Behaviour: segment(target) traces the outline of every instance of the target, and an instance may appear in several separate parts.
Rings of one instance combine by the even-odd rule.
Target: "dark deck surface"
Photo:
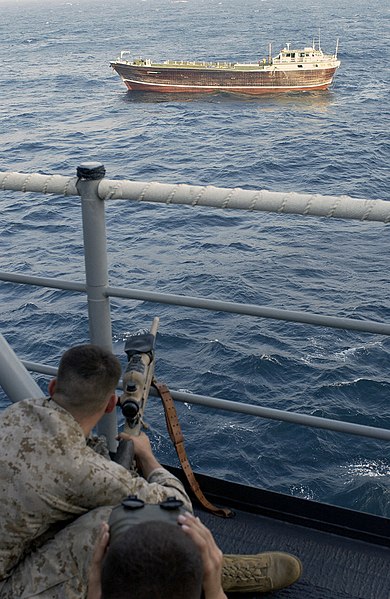
[[[195,475],[208,499],[223,507],[233,507],[236,517],[229,519],[219,518],[196,507],[196,512],[211,530],[224,553],[257,553],[270,550],[286,551],[299,557],[303,564],[303,574],[300,580],[289,588],[277,592],[258,595],[252,594],[230,594],[237,599],[253,597],[267,597],[297,599],[390,599],[390,520],[353,511],[226,482],[202,476]]]

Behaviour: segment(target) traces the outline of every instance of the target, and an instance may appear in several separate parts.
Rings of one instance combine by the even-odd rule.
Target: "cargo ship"
[[[123,50],[118,58],[109,64],[118,73],[129,91],[135,91],[169,93],[205,93],[222,92],[256,95],[268,93],[327,90],[332,83],[336,72],[341,63],[337,56],[338,42],[334,54],[324,54],[318,42],[317,46],[313,41],[313,46],[300,49],[291,49],[289,42],[274,58],[270,47],[268,57],[256,62],[249,63],[231,62],[208,62],[168,60],[154,63],[151,59],[132,58],[129,51]]]

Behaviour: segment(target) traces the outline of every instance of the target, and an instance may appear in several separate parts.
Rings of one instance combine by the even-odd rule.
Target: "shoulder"
[[[20,416],[30,416],[41,414],[48,414],[54,411],[56,412],[60,411],[65,412],[62,408],[53,402],[50,397],[41,397],[39,398],[30,398],[18,401],[5,408],[1,414],[1,420],[4,420],[10,417],[14,418]]]
[[[85,442],[84,436],[81,428],[72,415],[47,397],[41,398],[22,400],[5,409],[0,417],[0,424],[3,434],[3,440],[8,433],[21,442],[24,437],[46,445],[50,439],[62,439],[66,444],[71,443]]]
[[[36,419],[37,415],[48,400],[45,398],[37,398],[35,399],[27,399],[16,402],[12,404],[2,411],[0,418],[1,425],[3,429],[8,426],[12,426],[13,428],[17,428],[32,420]]]

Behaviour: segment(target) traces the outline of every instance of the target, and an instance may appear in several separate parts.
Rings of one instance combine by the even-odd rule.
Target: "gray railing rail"
[[[175,401],[194,404],[223,411],[228,411],[262,418],[275,420],[324,429],[356,435],[390,441],[390,430],[331,419],[260,406],[202,395],[176,391],[171,391],[171,395]],[[47,375],[56,376],[56,368],[33,362],[27,361],[23,361],[24,367],[30,371],[37,372]],[[149,391],[151,395],[157,396],[157,393],[153,388]]]
[[[107,285],[103,290],[103,296],[108,297],[114,297],[175,305],[192,308],[226,312],[256,317],[300,323],[347,330],[354,330],[376,334],[390,335],[390,324],[366,320],[360,320],[343,317],[336,317],[312,313],[273,308],[251,304],[245,304],[199,297],[195,297],[134,289],[112,287]],[[0,271],[0,280],[7,282],[19,283],[57,289],[86,293],[88,288],[85,284],[67,280],[39,277],[30,275]]]
[[[372,200],[353,198],[346,196],[328,196],[317,194],[307,194],[291,192],[273,192],[266,190],[252,190],[221,188],[210,186],[202,186],[119,180],[112,180],[101,178],[94,187],[94,192],[100,200],[131,200],[137,202],[145,202],[186,205],[191,206],[206,206],[225,209],[236,209],[252,211],[263,211],[310,216],[373,221],[390,223],[390,202],[378,199]],[[67,196],[81,195],[80,177],[68,177],[57,175],[28,174],[15,172],[0,172],[0,189],[5,190],[51,194]],[[97,163],[89,163],[89,167],[97,167]]]
[[[260,211],[373,221],[390,223],[390,201],[354,199],[345,196],[339,197],[236,189],[110,180],[104,178],[104,167],[99,163],[86,163],[77,168],[77,178],[71,178],[58,175],[45,175],[8,172],[0,173],[0,188],[4,190],[55,194],[64,196],[77,195],[81,197],[83,225],[86,283],[81,283],[15,273],[0,272],[0,280],[85,293],[88,299],[88,312],[91,342],[112,350],[112,338],[109,297],[117,297],[229,312],[257,317],[291,321],[314,325],[355,330],[378,334],[390,335],[390,324],[278,309],[261,306],[154,292],[142,290],[111,287],[108,283],[107,255],[105,221],[105,201],[116,199],[196,206],[208,206],[216,208]],[[381,439],[390,440],[390,430],[383,429],[290,412],[186,393],[173,392],[174,399],[224,410],[232,411],[320,428]],[[115,413],[104,417],[99,425],[99,433],[106,435],[111,449],[115,450],[117,426]],[[26,361],[25,366],[32,371],[48,374],[54,373],[50,367]],[[11,399],[19,399],[13,389],[7,389]],[[3,366],[0,361],[0,381],[3,377]]]

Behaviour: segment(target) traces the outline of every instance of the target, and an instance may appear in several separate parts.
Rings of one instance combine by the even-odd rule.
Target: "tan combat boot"
[[[260,592],[264,593],[281,589],[290,585],[297,581],[301,575],[302,571],[302,565],[299,559],[287,553],[279,552],[266,552],[264,553],[249,555],[224,555],[222,574],[222,587],[225,592]]]

